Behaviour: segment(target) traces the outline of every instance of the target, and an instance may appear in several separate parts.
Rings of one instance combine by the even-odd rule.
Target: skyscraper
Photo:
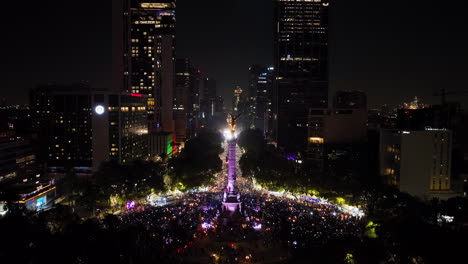
[[[216,88],[216,80],[213,78],[206,77],[208,78],[204,78],[203,82],[203,86],[201,104],[201,108],[202,116],[205,118],[213,117],[214,116],[215,108],[215,103],[217,95]]]
[[[198,116],[200,108],[199,95],[200,71],[193,66],[189,59],[176,59],[176,89],[174,101],[174,108],[175,130],[177,142],[183,142],[194,133],[198,125]]]
[[[271,125],[270,123],[272,115],[272,84],[274,71],[274,67],[267,67],[256,65],[252,65],[249,69],[249,82],[247,92],[247,116],[255,128],[262,130],[264,135],[270,135]]]
[[[328,12],[329,0],[276,0],[275,7],[274,59],[276,80],[274,86],[274,112],[275,134],[279,145],[287,147],[291,150],[303,151],[307,143],[307,128],[309,108],[328,108]]]
[[[173,132],[174,128],[173,107],[173,101],[175,90],[175,9],[176,5],[175,0],[118,0],[113,2],[114,46],[114,82],[113,87],[119,87],[126,92],[149,95],[147,103],[149,127],[150,131],[158,131]]]

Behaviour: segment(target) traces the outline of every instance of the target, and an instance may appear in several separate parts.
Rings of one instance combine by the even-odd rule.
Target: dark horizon
[[[378,3],[371,1],[358,0],[354,1],[335,1],[331,10],[330,37],[330,101],[335,90],[354,89],[367,91],[370,108],[387,103],[392,105],[411,100],[416,95],[425,103],[438,103],[441,99],[431,95],[445,85],[447,91],[468,90],[468,80],[464,74],[468,69],[464,61],[468,60],[468,42],[463,30],[467,23],[460,4],[440,5],[419,1],[392,3]],[[2,23],[3,29],[10,41],[3,42],[6,55],[1,67],[5,75],[1,97],[7,97],[7,103],[28,103],[28,89],[43,84],[51,83],[68,84],[85,80],[95,87],[106,87],[110,85],[111,73],[111,1],[82,1],[71,7],[65,3],[53,0],[46,2],[37,2],[20,4],[8,2],[4,10],[10,10]],[[227,108],[231,102],[234,85],[247,86],[248,67],[252,64],[272,65],[273,30],[271,26],[273,19],[273,0],[249,1],[245,0],[231,1],[229,6],[213,0],[197,1],[179,0],[177,10],[177,58],[187,57],[207,75],[217,80],[219,93],[224,96]],[[446,96],[448,101],[461,101],[464,107],[468,106],[468,93],[461,95]]]

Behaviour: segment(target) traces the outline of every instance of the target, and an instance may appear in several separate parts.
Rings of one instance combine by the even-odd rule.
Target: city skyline
[[[65,2],[55,1],[8,3],[2,25],[6,36],[2,68],[5,77],[0,95],[0,234],[0,258],[8,263],[228,263],[232,264],[291,263],[411,263],[415,264],[456,263],[467,258],[462,241],[468,236],[468,108],[467,69],[467,40],[464,36],[465,13],[455,4],[345,0],[197,0],[121,0]]]
[[[446,86],[448,91],[466,90],[467,82],[462,73],[467,71],[463,63],[468,57],[467,51],[462,48],[468,43],[463,34],[463,25],[467,21],[457,3],[443,6],[420,1],[405,3],[405,9],[391,3],[377,5],[369,1],[333,1],[331,10],[330,55],[330,94],[340,89],[359,89],[367,92],[371,108],[385,103],[396,104],[418,95],[426,103],[438,103],[441,99],[431,95],[442,86]],[[7,52],[1,71],[7,73],[3,85],[2,97],[7,97],[9,103],[26,103],[27,90],[46,83],[68,84],[86,79],[100,89],[110,85],[111,63],[111,20],[110,3],[83,1],[71,8],[58,1],[49,1],[45,3],[29,3],[21,8],[21,14],[10,14],[4,17],[3,29],[11,40],[3,45]],[[177,4],[177,12],[180,18],[177,22],[177,58],[189,57],[205,74],[218,80],[218,88],[229,106],[231,93],[237,83],[244,88],[248,85],[248,67],[252,64],[272,65],[273,31],[270,25],[273,20],[273,1],[233,1],[231,6],[224,6],[214,1],[204,1],[198,2],[179,0]],[[465,95],[448,97],[448,100],[460,100],[466,107],[468,100]],[[13,9],[20,6],[6,2],[6,9]]]

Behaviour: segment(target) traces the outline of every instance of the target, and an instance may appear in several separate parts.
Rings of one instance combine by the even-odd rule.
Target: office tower
[[[214,115],[218,117],[223,117],[225,116],[224,109],[224,100],[222,96],[216,96],[214,102],[213,101],[214,107]]]
[[[208,99],[212,98],[211,99],[216,97],[217,93],[216,89],[216,80],[213,78],[205,78],[203,81],[203,98]]]
[[[451,166],[452,134],[450,130],[442,129],[427,128],[424,130],[381,130],[380,139],[380,172],[383,178],[386,183],[397,187],[399,190],[424,199],[429,199],[436,197],[443,199],[450,197],[454,194],[451,187]]]
[[[328,108],[328,8],[329,4],[328,0],[297,0],[293,1],[275,0],[274,62],[275,64],[274,105],[275,136],[279,145],[285,147],[291,151],[304,151],[307,143],[307,129],[309,108]]]
[[[319,108],[315,109],[311,108],[309,112],[307,153],[307,159],[317,173],[325,173],[327,177],[341,177],[345,175],[356,175],[362,173],[360,170],[362,163],[364,160],[367,138],[367,120],[366,97],[365,93],[356,91],[337,91],[334,97],[334,107],[330,109]]]
[[[114,70],[113,85],[114,89],[120,89],[129,93],[142,94],[147,96],[148,121],[149,129],[153,132],[158,131],[173,132],[174,128],[173,109],[173,101],[175,90],[175,15],[175,0],[144,1],[138,0],[113,0],[114,52],[113,72]]]
[[[203,118],[209,118],[214,116],[215,110],[215,104],[217,95],[216,90],[216,80],[213,78],[208,77],[203,79],[203,83],[201,105],[201,112]]]
[[[148,138],[146,106],[147,99],[146,95],[131,93],[111,93],[105,90],[99,90],[84,86],[48,86],[36,88],[31,90],[30,106],[33,114],[32,118],[41,148],[41,153],[46,153],[46,161],[49,168],[59,169],[78,168],[84,172],[90,172],[96,169],[102,161],[114,160],[123,164],[135,159],[148,159],[148,153],[147,146]]]
[[[188,137],[194,133],[197,127],[197,123],[199,108],[199,93],[200,71],[192,65],[189,59],[177,59],[176,64],[176,91],[174,101],[174,111],[175,127],[176,141],[180,143],[184,142]]]
[[[262,130],[264,135],[270,135],[272,111],[272,96],[274,67],[265,67],[257,65],[254,65],[249,68],[249,83],[247,91],[247,115],[252,125],[256,128]]]
[[[306,158],[317,173],[328,173],[324,169],[324,165],[329,163],[330,155],[339,152],[353,152],[357,153],[361,148],[362,144],[366,142],[367,138],[367,113],[366,109],[325,109],[320,108],[316,109],[310,109],[309,113],[308,128],[308,136]]]

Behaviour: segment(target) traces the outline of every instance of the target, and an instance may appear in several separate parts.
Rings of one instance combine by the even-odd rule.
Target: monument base
[[[227,196],[225,193],[225,197],[223,200],[223,211],[228,210],[226,211],[235,212],[240,212],[241,208],[241,202],[239,201],[240,195],[232,192],[230,192]]]

